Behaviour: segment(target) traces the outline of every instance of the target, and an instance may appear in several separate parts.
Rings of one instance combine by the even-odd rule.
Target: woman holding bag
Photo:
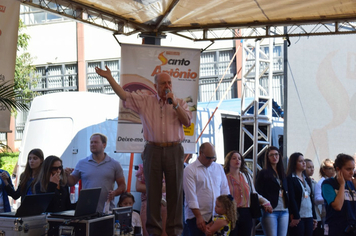
[[[236,225],[235,229],[230,232],[230,236],[250,236],[252,228],[252,217],[250,207],[250,194],[257,193],[259,205],[263,206],[265,211],[272,212],[272,208],[268,200],[259,195],[254,188],[253,181],[250,175],[247,171],[244,159],[240,153],[236,151],[230,151],[225,158],[224,170],[227,178],[231,195],[232,195],[237,206],[237,211],[239,216]]]

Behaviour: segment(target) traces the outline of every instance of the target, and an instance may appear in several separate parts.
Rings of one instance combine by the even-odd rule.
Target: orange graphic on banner
[[[151,76],[155,76],[157,74],[162,73],[166,73],[170,75],[171,77],[176,78],[186,78],[193,79],[193,80],[197,78],[198,76],[198,74],[196,72],[192,72],[191,69],[188,69],[188,71],[180,71],[179,67],[174,70],[175,69],[162,70],[161,66],[156,66],[153,71],[151,75]]]
[[[163,52],[159,54],[158,58],[162,63],[162,65],[166,65],[168,61],[166,57],[163,55],[165,53]]]
[[[172,51],[167,51],[166,54],[169,55],[175,55],[179,56],[180,54],[180,52]]]
[[[6,7],[7,6],[0,5],[0,12],[1,12],[5,13]]]

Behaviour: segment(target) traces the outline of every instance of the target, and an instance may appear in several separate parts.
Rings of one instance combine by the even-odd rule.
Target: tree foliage
[[[30,38],[30,36],[22,31],[27,27],[24,24],[20,18],[19,23],[18,37],[17,48],[17,53],[15,69],[14,78],[14,83],[4,82],[0,84],[0,104],[4,105],[8,109],[14,111],[19,110],[28,111],[28,105],[37,94],[37,93],[31,90],[31,86],[35,86],[37,81],[35,76],[36,67],[32,65],[33,59],[30,54],[27,50],[26,52]],[[31,76],[35,78],[31,80]]]
[[[14,88],[17,92],[21,93],[22,99],[25,102],[30,102],[38,94],[31,90],[30,86],[36,86],[37,82],[36,78],[32,79],[31,80],[31,76],[34,77],[36,68],[33,64],[33,59],[30,54],[26,51],[30,38],[29,34],[23,33],[23,31],[26,27],[20,18],[19,25],[18,39],[17,48],[18,55],[16,58],[15,74],[14,81]]]
[[[14,166],[15,168],[18,159],[19,153],[20,152],[13,152],[15,153],[9,152],[2,152],[4,153],[0,153],[0,169],[6,170],[11,175],[13,174]]]

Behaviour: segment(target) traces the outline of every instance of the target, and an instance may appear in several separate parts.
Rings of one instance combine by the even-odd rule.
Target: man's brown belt
[[[176,142],[155,142],[147,141],[146,143],[150,145],[162,147],[169,147],[176,146],[182,143],[178,141]]]

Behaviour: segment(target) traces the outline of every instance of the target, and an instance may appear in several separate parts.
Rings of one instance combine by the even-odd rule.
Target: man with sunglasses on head
[[[188,226],[190,234],[196,236],[205,235],[206,224],[210,222],[216,213],[214,212],[215,206],[215,201],[218,196],[225,194],[230,194],[228,183],[222,166],[215,162],[216,158],[215,147],[210,143],[204,143],[200,146],[199,155],[196,161],[190,164],[184,169],[183,180],[183,186],[185,194],[185,210],[186,222]]]
[[[121,195],[126,189],[125,179],[123,174],[123,170],[119,162],[108,156],[104,151],[107,144],[107,138],[105,135],[98,133],[94,133],[90,138],[90,147],[91,155],[79,161],[74,170],[66,167],[65,171],[68,177],[68,186],[74,186],[81,178],[83,189],[101,187],[101,192],[97,208],[97,212],[103,212],[106,200],[110,202],[109,210],[111,210],[115,207],[114,200],[115,196]],[[117,189],[113,190],[115,182],[117,183]]]

